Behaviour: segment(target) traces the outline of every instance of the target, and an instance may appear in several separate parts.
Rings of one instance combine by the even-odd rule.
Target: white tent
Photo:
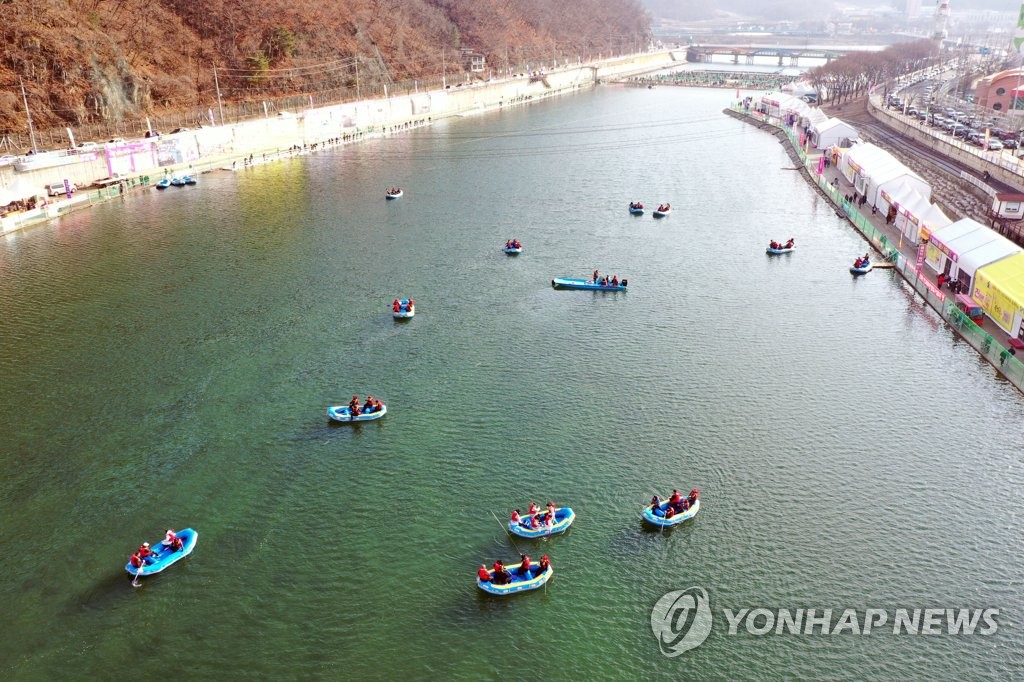
[[[857,133],[856,129],[839,119],[835,118],[826,118],[825,120],[812,124],[813,139],[817,141],[815,143],[815,148],[820,149],[826,149],[834,145],[840,144],[844,140],[853,140],[857,138]]]
[[[987,227],[968,217],[955,222],[931,232],[926,251],[926,263],[935,271],[939,273],[947,273],[954,259],[947,257],[954,254],[948,245],[973,232],[981,231],[991,233]]]
[[[923,229],[929,234],[936,230],[951,224],[953,221],[948,217],[944,213],[936,204],[931,204],[929,208],[923,215],[919,216],[920,226]],[[914,243],[918,241],[915,236]]]
[[[959,254],[959,259],[951,267],[950,276],[955,277],[962,281],[967,291],[971,290],[974,276],[977,269],[1012,255],[1024,252],[1021,248],[1003,236],[993,233],[995,238],[982,245]]]
[[[840,171],[854,186],[857,192],[867,197],[867,202],[881,210],[879,190],[886,189],[893,191],[904,181],[916,189],[921,196],[930,197],[931,189],[929,184],[888,152],[870,143],[858,143],[844,152],[840,164]],[[884,208],[888,210],[888,202]]]

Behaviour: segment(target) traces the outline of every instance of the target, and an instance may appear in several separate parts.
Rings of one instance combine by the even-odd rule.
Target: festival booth
[[[999,236],[994,231],[970,218],[964,218],[942,228],[932,231],[926,248],[925,261],[934,271],[949,276],[954,263],[959,259],[961,253],[980,246],[993,240],[993,236]]]
[[[878,191],[884,188],[891,194],[903,182],[916,190],[921,196],[930,197],[931,189],[929,184],[888,152],[870,143],[858,143],[845,151],[842,156],[839,169],[859,194],[866,196],[868,203],[882,211],[888,211],[889,205]]]
[[[809,109],[806,103],[799,99],[784,93],[769,93],[761,97],[761,102],[757,109],[762,112],[780,119],[792,114],[802,115],[806,113]]]
[[[823,150],[847,140],[857,140],[857,131],[853,127],[837,118],[826,118],[811,125],[811,138],[814,148]]]
[[[1002,329],[1015,339],[1019,339],[1024,332],[1022,321],[1024,321],[1024,252],[1003,259],[982,267],[977,271],[971,295],[973,299],[980,303],[985,313]]]
[[[972,286],[975,275],[978,269],[1024,251],[1010,240],[990,230],[992,238],[973,248],[969,248],[969,243],[958,244],[962,249],[950,269],[950,278],[955,278],[961,283],[963,291],[970,291]],[[981,240],[983,236],[979,235],[976,239]],[[980,234],[976,232],[967,237]]]

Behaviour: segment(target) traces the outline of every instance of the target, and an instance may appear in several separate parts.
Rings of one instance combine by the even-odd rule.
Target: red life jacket
[[[490,573],[485,568],[481,567],[478,571],[478,577],[481,581],[486,582],[490,582]]]
[[[138,553],[131,555],[130,562],[133,568],[140,568],[143,564],[142,560]]]
[[[531,565],[530,559],[528,556],[522,560],[521,569],[524,572],[528,570],[529,569]]]
[[[145,558],[153,554],[150,548],[142,546],[141,545],[138,551],[138,555],[142,558]]]

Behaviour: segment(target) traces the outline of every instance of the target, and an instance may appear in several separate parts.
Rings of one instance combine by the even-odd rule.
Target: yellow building
[[[1015,338],[1024,338],[1024,275],[1024,252],[995,262],[979,269],[975,276],[972,297],[981,304],[984,311],[999,327]]]

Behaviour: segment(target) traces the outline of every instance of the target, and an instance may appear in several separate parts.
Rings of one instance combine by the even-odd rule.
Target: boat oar
[[[512,538],[512,533],[508,530],[507,526],[501,523],[501,522],[493,511],[490,511],[492,515],[499,524],[501,526],[508,536],[512,545],[515,549],[518,554],[523,555],[523,554],[518,547]]]
[[[131,584],[134,588],[139,586],[138,577],[142,574],[145,564],[144,560],[138,568]]]

